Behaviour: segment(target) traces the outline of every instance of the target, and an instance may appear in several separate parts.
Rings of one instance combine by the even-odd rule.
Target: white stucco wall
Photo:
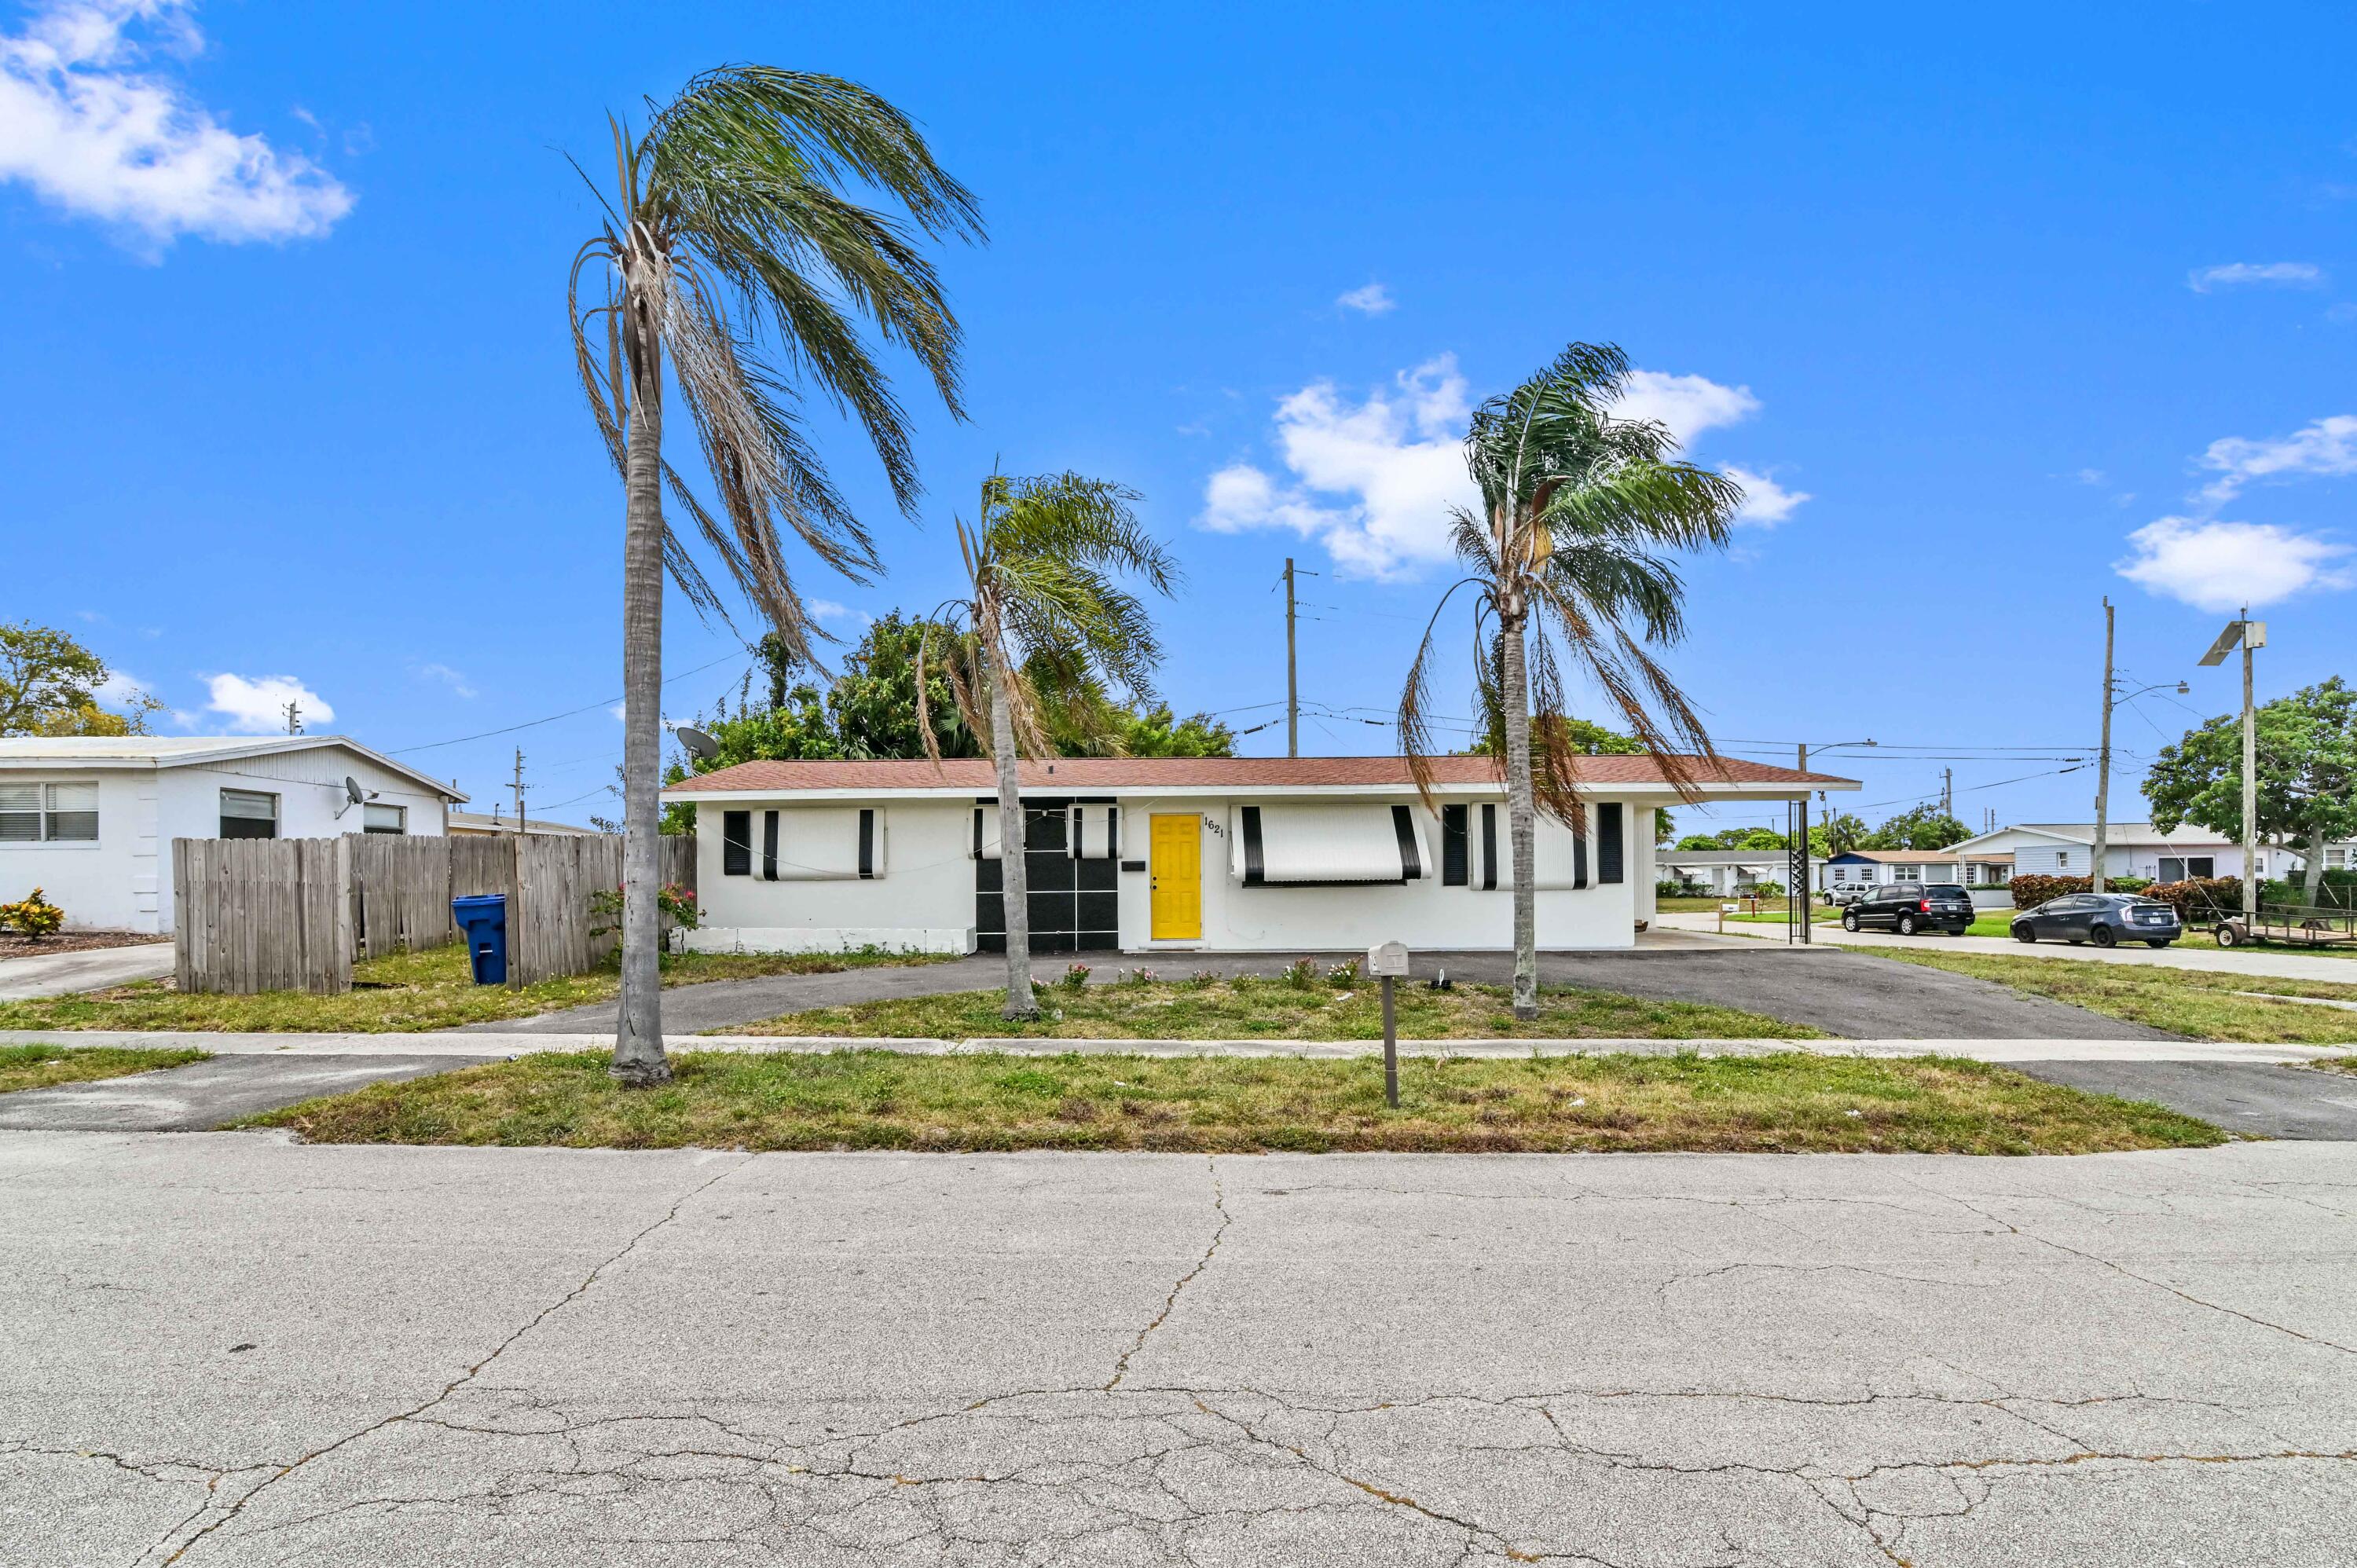
[[[218,837],[221,790],[225,788],[278,795],[280,837],[329,837],[361,831],[361,815],[355,808],[336,819],[347,774],[380,796],[379,803],[406,807],[406,833],[436,836],[445,832],[445,802],[410,779],[337,746],[177,768],[0,769],[0,783],[95,782],[99,787],[99,838],[94,842],[0,845],[0,903],[22,897],[37,886],[66,912],[69,929],[169,932],[172,916],[171,842],[174,837]]]
[[[759,871],[759,811],[797,809],[790,798],[698,802],[698,891],[704,922],[685,941],[698,950],[830,951],[866,945],[936,951],[972,951],[975,946],[972,800],[864,800],[884,811],[891,849],[886,876],[869,881],[780,882],[722,874],[721,812],[734,808],[753,811],[754,870]],[[1512,890],[1444,886],[1437,875],[1442,841],[1438,818],[1415,806],[1435,864],[1435,876],[1413,884],[1329,887],[1245,887],[1232,875],[1229,839],[1236,800],[1192,796],[1163,799],[1123,794],[1125,859],[1148,862],[1152,816],[1164,812],[1197,818],[1201,836],[1202,936],[1188,942],[1152,941],[1150,871],[1124,869],[1118,875],[1119,929],[1125,951],[1358,950],[1391,939],[1426,949],[1505,949],[1512,945]],[[1623,881],[1580,890],[1541,891],[1537,896],[1538,944],[1550,949],[1631,947],[1641,893],[1651,892],[1651,808],[1631,802],[1624,815]]]

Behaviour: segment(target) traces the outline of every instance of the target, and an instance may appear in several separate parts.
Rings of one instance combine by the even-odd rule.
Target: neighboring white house
[[[1956,884],[1971,887],[2004,886],[2013,874],[2013,857],[2008,852],[1972,849],[1961,845],[1940,851],[1896,850],[1852,850],[1829,858],[1820,886],[1839,893],[1869,889],[1895,883]]]
[[[1791,875],[1790,855],[1782,849],[1686,851],[1663,849],[1655,852],[1660,880],[1677,882],[1717,896],[1749,894],[1762,881],[1785,886]],[[1827,863],[1821,858],[1811,863],[1813,886],[1824,887]]]
[[[0,738],[0,903],[21,898],[37,886],[65,912],[69,928],[169,932],[172,921],[171,843],[176,837],[303,838],[363,832],[440,835],[448,806],[466,799],[455,788],[339,736],[293,736],[275,737],[145,737]],[[348,797],[348,777],[368,798],[357,806]]]
[[[447,832],[455,836],[511,835],[515,830],[515,819],[504,817],[497,811],[490,814],[453,811],[447,812]],[[597,836],[597,829],[539,819],[527,819],[526,836]]]
[[[2243,871],[2243,848],[2225,837],[2200,828],[2182,826],[2163,834],[2149,822],[2112,822],[2106,828],[2105,876],[2133,876],[2165,882],[2208,876],[2239,878]],[[1978,836],[1940,853],[1954,858],[2011,854],[2014,875],[2092,875],[2093,823],[2019,823]],[[2258,850],[2258,875],[2269,877],[2289,875],[2301,863],[2298,853],[2263,844]]]
[[[1028,815],[1025,859],[1034,951],[1355,950],[1392,939],[1429,950],[1501,949],[1512,946],[1512,884],[1504,800],[1496,765],[1483,757],[1434,759],[1435,811],[1423,803],[1400,757],[1069,759],[1020,766]],[[989,761],[777,761],[743,763],[666,788],[662,799],[697,806],[698,897],[705,914],[687,941],[702,950],[831,950],[864,945],[946,952],[1004,950],[998,817]],[[1637,921],[1651,919],[1657,871],[1652,812],[1678,797],[1651,757],[1607,757],[1575,759],[1588,826],[1584,835],[1542,818],[1536,845],[1538,942],[1548,949],[1632,947]],[[1699,795],[1709,800],[1781,800],[1816,790],[1857,789],[1856,781],[1738,760],[1697,767]]]

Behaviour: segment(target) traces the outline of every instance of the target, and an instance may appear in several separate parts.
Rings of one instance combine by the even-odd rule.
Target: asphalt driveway
[[[1730,945],[1541,955],[1542,982],[1588,986],[1651,998],[1713,1004],[1752,1011],[1850,1038],[2153,1039],[2170,1036],[1973,978],[1830,948],[1787,950]],[[861,968],[834,973],[712,982],[666,990],[662,1003],[665,1031],[693,1033],[732,1028],[784,1013],[874,999],[990,988],[1004,983],[1004,959],[977,955],[937,964]],[[1274,974],[1298,955],[1331,961],[1348,954],[1086,954],[1095,983],[1110,983],[1124,969],[1144,965],[1175,977],[1200,970]],[[469,1026],[475,1032],[574,1034],[612,1030],[616,1005],[606,1003],[523,1019]],[[1426,980],[1444,969],[1452,979],[1502,985],[1512,980],[1511,954],[1417,953],[1413,975]],[[1061,973],[1066,959],[1034,962],[1041,983]]]
[[[0,1133],[0,1559],[40,1564],[594,1564],[1358,1568],[1538,1562],[1884,1568],[2342,1566],[2357,1507],[2357,1147],[2307,1144],[2061,1159],[1803,1156],[905,1156],[293,1146],[271,1137]]]

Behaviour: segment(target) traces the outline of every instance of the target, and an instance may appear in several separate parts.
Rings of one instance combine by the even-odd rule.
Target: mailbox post
[[[1367,973],[1381,982],[1381,1003],[1384,1046],[1385,1092],[1387,1106],[1395,1110],[1399,1104],[1394,983],[1408,973],[1409,953],[1404,943],[1388,940],[1370,947],[1367,958]]]

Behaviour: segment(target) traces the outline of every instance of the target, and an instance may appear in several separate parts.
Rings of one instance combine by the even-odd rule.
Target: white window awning
[[[1274,804],[1238,806],[1231,839],[1231,873],[1244,886],[1294,886],[1394,884],[1429,878],[1435,864],[1415,811],[1403,804]]]
[[[780,881],[877,879],[886,874],[885,811],[879,808],[794,808],[762,812],[755,854],[763,880]]]

